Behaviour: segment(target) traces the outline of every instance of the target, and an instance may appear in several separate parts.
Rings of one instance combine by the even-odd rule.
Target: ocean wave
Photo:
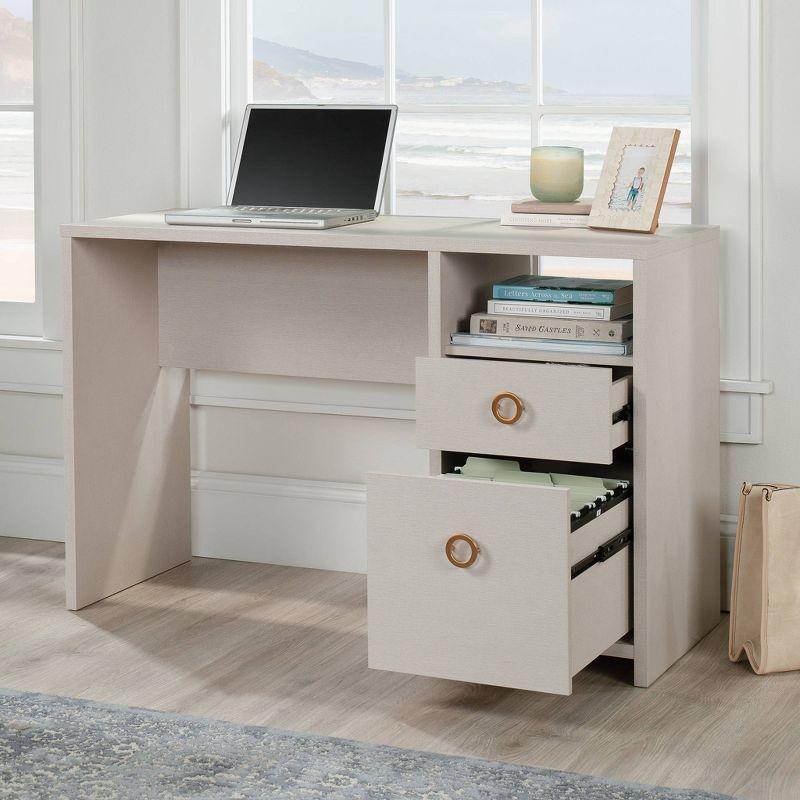
[[[416,141],[400,140],[398,144],[398,151],[437,155],[441,153],[455,154],[467,156],[476,155],[511,156],[530,159],[531,145],[526,141],[499,145],[488,142],[477,144],[426,141],[422,140]],[[605,151],[589,152],[584,147],[584,160],[589,163],[602,164],[605,157]],[[691,159],[690,152],[676,153],[674,163],[679,164],[689,164]]]
[[[21,126],[19,125],[4,125],[0,124],[0,139],[5,137],[12,138],[32,138],[33,134],[33,129],[32,125]]]
[[[430,143],[403,143],[398,144],[398,152],[437,156],[443,153],[462,156],[482,156],[487,155],[495,157],[508,156],[530,160],[530,145],[494,146],[489,143],[477,145],[457,144],[446,144],[438,145]]]
[[[419,156],[398,151],[396,159],[398,164],[406,164],[422,166],[430,168],[444,168],[451,167],[461,169],[503,169],[524,172],[529,170],[528,159],[497,158],[489,156],[477,156],[470,158],[459,156],[443,154],[437,157],[429,156]]]
[[[501,148],[528,149],[531,141],[531,129],[527,121],[510,124],[502,117],[459,115],[411,115],[417,118],[409,121],[408,115],[398,126],[397,142],[404,146],[438,145],[445,142],[466,148],[479,146],[495,150]],[[582,147],[587,159],[604,157],[613,126],[611,122],[599,124],[587,117],[573,123],[554,123],[553,118],[544,118],[540,132],[541,145],[564,145]],[[691,131],[684,124],[677,151],[679,157],[689,158],[691,149]],[[629,124],[634,125],[639,120],[630,120]]]
[[[434,169],[456,168],[460,170],[501,169],[523,172],[528,172],[530,164],[530,147],[507,147],[493,148],[487,145],[474,146],[458,145],[449,145],[435,146],[428,144],[409,145],[401,143],[396,152],[397,165],[409,164]],[[689,184],[691,180],[691,162],[688,157],[680,158],[676,156],[671,173],[671,181],[676,184]],[[603,157],[585,161],[585,176],[587,181],[598,180],[603,166]]]

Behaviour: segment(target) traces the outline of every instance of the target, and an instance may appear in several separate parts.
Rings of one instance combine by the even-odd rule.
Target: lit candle
[[[584,182],[584,151],[580,148],[555,146],[540,146],[531,149],[530,180],[531,192],[539,200],[545,202],[572,202],[579,198],[583,190]]]

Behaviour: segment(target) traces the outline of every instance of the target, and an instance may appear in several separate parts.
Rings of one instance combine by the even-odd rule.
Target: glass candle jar
[[[539,146],[531,149],[530,176],[531,191],[534,197],[543,202],[571,202],[580,198],[584,185],[584,152],[582,148],[555,146]]]

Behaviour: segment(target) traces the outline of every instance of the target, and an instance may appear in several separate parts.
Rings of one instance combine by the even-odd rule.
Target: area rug
[[[502,763],[363,744],[345,740],[235,724],[44,695],[0,690],[0,798],[28,799],[61,798],[72,800],[141,800],[286,798],[290,800],[389,800],[396,798],[431,800],[709,800],[723,795],[619,783],[592,777]]]

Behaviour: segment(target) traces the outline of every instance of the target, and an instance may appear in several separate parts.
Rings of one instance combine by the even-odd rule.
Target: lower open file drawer
[[[463,479],[372,474],[368,478],[368,598],[370,667],[444,678],[562,694],[571,693],[572,676],[630,630],[630,546],[571,579],[571,566],[630,526],[630,501],[625,500],[571,534],[568,489]],[[453,534],[466,534],[481,550],[469,568],[456,567],[447,559],[446,544]]]

